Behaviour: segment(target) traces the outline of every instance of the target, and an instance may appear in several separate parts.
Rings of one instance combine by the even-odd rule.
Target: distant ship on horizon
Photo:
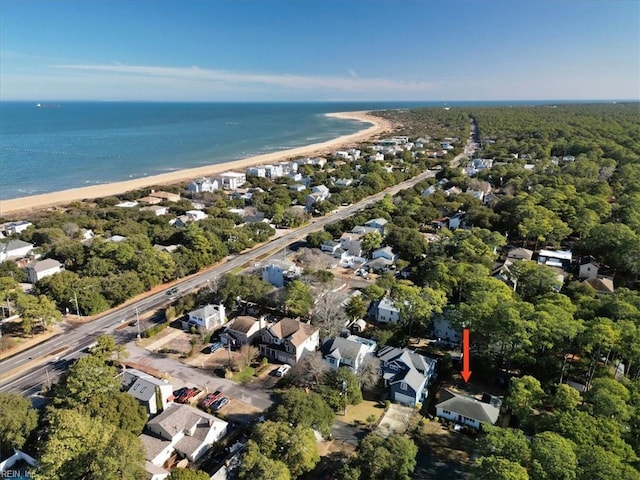
[[[38,103],[34,106],[36,106],[36,108],[60,108],[60,105],[58,104],[48,104]]]

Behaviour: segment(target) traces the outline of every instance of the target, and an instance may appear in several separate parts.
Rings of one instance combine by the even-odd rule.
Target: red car
[[[201,406],[205,407],[209,407],[219,399],[223,396],[221,391],[215,391],[215,392],[207,394],[200,402]]]
[[[200,390],[196,388],[187,388],[175,401],[178,403],[187,403],[190,399],[195,397],[196,396],[200,393]]]

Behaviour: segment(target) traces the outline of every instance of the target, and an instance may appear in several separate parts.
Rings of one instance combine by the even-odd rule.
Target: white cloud
[[[203,69],[197,66],[189,67],[172,67],[125,65],[118,63],[113,64],[75,64],[55,65],[51,67],[68,71],[78,71],[136,77],[146,77],[152,79],[169,79],[201,82],[205,83],[261,85],[286,89],[311,90],[321,89],[325,90],[355,92],[386,92],[398,89],[408,90],[417,93],[430,91],[434,89],[434,83],[422,81],[413,81],[407,82],[399,80],[382,78],[359,78],[354,70],[349,69],[350,77],[328,76],[314,76],[278,74],[246,73],[222,70],[208,69]]]

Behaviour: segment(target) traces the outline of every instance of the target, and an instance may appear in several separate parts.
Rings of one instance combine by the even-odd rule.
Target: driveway
[[[415,412],[413,408],[395,404],[391,404],[379,424],[377,431],[381,436],[387,437],[395,433],[404,433],[408,428],[410,419]]]

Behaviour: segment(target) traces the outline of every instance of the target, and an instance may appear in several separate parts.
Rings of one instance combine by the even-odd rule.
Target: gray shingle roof
[[[322,349],[326,356],[330,356],[336,358],[343,358],[351,360],[355,360],[358,356],[359,353],[362,348],[362,344],[348,340],[345,338],[340,337],[328,340],[324,345]]]
[[[490,404],[482,402],[474,398],[454,393],[448,390],[444,390],[441,401],[436,405],[439,408],[485,423],[495,424],[499,415],[500,409]]]

